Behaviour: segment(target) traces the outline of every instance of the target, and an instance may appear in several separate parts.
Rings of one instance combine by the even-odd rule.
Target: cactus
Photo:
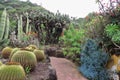
[[[22,66],[18,64],[19,65],[15,64],[11,65],[12,64],[8,64],[6,65],[1,65],[0,68],[0,80],[25,80],[26,78],[25,72]]]
[[[17,51],[16,54],[15,52],[11,59],[11,62],[19,62],[24,68],[25,70],[28,66],[29,68],[30,66],[31,70],[34,70],[35,66],[36,68],[37,60],[35,54],[32,52],[23,50],[19,50],[21,51]]]
[[[25,49],[29,51],[35,51],[33,50],[38,49],[36,45],[30,45],[25,48]]]
[[[3,39],[5,30],[6,22],[7,15],[6,8],[5,8],[2,14],[1,18],[1,22],[0,27],[1,25],[0,29],[1,27],[0,31],[1,35],[0,33],[0,40],[2,40]]]
[[[6,8],[5,8],[3,12],[1,17],[0,28],[0,45],[1,43],[0,49],[3,49],[1,48],[9,44],[8,36],[9,34],[9,17],[7,13]]]
[[[0,60],[0,66],[3,64]]]
[[[39,50],[35,49],[34,52],[35,56],[36,54],[37,61],[41,61],[45,59],[45,55],[43,50]]]
[[[21,49],[19,48],[14,48],[11,52],[9,58],[10,61],[11,59],[11,58],[15,52],[19,51]]]
[[[21,40],[23,32],[22,23],[22,16],[21,14],[20,19],[18,19],[18,35],[17,36],[18,40]]]
[[[2,57],[6,59],[7,58],[9,58],[10,54],[12,50],[13,49],[9,47],[5,47],[2,51]]]
[[[26,33],[30,32],[29,31],[29,22],[28,13],[26,13],[27,17],[26,29]]]

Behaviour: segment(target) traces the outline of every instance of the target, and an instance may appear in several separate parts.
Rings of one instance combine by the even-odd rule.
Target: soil
[[[55,69],[51,66],[50,62],[47,62],[47,59],[46,62],[38,62],[36,67],[34,71],[33,71],[28,74],[27,73],[27,77],[26,80],[57,80],[57,77]],[[8,62],[8,59],[5,59],[1,58],[0,61],[4,63]]]
[[[77,66],[76,68],[75,64],[68,60],[64,58],[62,58],[50,57],[52,66],[56,69],[56,73],[57,73],[58,80],[88,80],[84,77],[83,77],[77,69]]]

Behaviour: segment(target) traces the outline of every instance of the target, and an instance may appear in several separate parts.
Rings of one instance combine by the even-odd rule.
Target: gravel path
[[[64,58],[60,58],[50,57],[52,66],[56,69],[58,80],[88,80],[86,79],[82,76],[81,75],[78,71],[76,66],[70,61]]]

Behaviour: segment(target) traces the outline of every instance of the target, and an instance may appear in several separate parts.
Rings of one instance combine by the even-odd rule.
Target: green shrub
[[[37,60],[35,54],[32,52],[23,50],[19,50],[21,51],[17,51],[16,54],[15,52],[11,59],[11,62],[19,62],[24,68],[25,70],[26,67],[30,67],[32,71],[33,69],[34,71],[35,66],[36,68]]]
[[[120,43],[120,26],[115,24],[108,24],[105,28],[105,32],[110,39],[114,42],[116,43]]]
[[[85,31],[82,29],[75,29],[73,25],[71,24],[69,28],[69,29],[64,32],[64,36],[60,38],[61,42],[63,42],[63,51],[65,56],[71,56],[72,57],[77,55],[78,53],[79,55],[81,43],[83,42],[85,35],[84,36]],[[74,59],[73,57],[72,59]]]

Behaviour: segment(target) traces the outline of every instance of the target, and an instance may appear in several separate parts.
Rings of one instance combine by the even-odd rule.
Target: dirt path
[[[56,69],[58,80],[88,80],[86,79],[82,76],[80,74],[77,70],[76,66],[71,62],[68,60],[63,58],[59,58],[51,57],[50,60],[51,58],[51,63],[54,68]]]

